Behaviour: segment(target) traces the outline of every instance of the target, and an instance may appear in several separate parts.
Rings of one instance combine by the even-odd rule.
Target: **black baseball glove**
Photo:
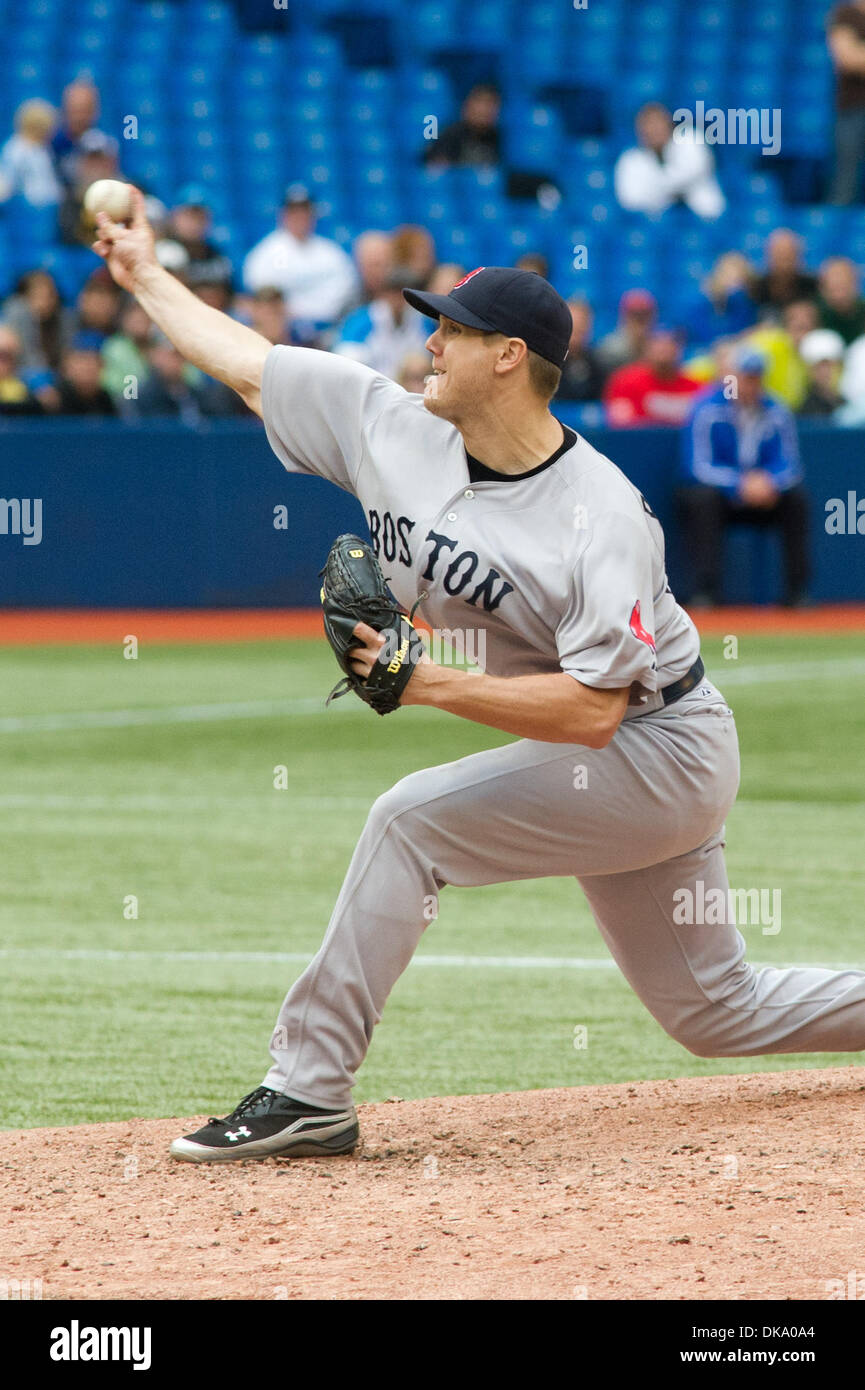
[[[327,703],[351,690],[382,716],[399,708],[400,697],[424,649],[422,639],[411,622],[417,603],[409,616],[405,615],[388,589],[380,567],[368,543],[353,534],[343,534],[333,543],[323,570],[321,594],[325,632],[345,676],[330,693]],[[365,644],[354,633],[354,626],[362,621],[385,636],[385,644],[374,667],[366,678],[359,676],[351,667],[351,651]]]

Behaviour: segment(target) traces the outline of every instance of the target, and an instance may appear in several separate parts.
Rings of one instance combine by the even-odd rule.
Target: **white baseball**
[[[127,183],[113,179],[100,179],[89,185],[84,196],[84,208],[93,220],[99,212],[105,212],[115,222],[127,221],[132,215],[132,205],[130,187]]]

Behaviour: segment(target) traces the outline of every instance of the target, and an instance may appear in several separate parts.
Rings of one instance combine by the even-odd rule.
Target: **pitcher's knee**
[[[668,1020],[663,1018],[659,1019],[669,1036],[694,1055],[703,1058],[741,1055],[736,1036],[737,1032],[735,1016],[722,1003],[707,1004],[687,1015]]]
[[[404,777],[376,799],[370,811],[369,822],[382,830],[386,830],[397,821],[404,823],[416,813],[422,810],[433,796],[432,779],[428,774],[435,769],[425,769]]]

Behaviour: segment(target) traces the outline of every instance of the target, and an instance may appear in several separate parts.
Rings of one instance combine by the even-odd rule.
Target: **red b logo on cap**
[[[456,283],[453,287],[455,289],[462,286],[487,267],[483,266],[480,266],[472,270]]]

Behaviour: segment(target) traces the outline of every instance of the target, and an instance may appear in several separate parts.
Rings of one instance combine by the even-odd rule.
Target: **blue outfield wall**
[[[199,430],[168,422],[144,425],[66,420],[39,421],[0,421],[0,499],[42,499],[42,538],[37,545],[10,531],[10,509],[0,505],[0,603],[10,607],[220,607],[313,606],[318,601],[318,574],[332,539],[340,532],[365,527],[359,504],[327,482],[287,474],[273,455],[258,422],[220,422]],[[804,425],[800,434],[808,490],[812,499],[813,595],[818,600],[865,600],[865,535],[826,533],[826,504],[830,498],[865,498],[865,430],[851,431]],[[673,497],[678,478],[679,438],[676,431],[583,429],[584,436],[614,460],[642,491],[666,526],[669,574],[675,591],[688,592],[687,554],[675,521]],[[744,527],[730,534],[726,559],[726,596],[732,601],[772,601],[778,596],[778,547]],[[274,527],[275,508],[288,508],[288,529]]]

